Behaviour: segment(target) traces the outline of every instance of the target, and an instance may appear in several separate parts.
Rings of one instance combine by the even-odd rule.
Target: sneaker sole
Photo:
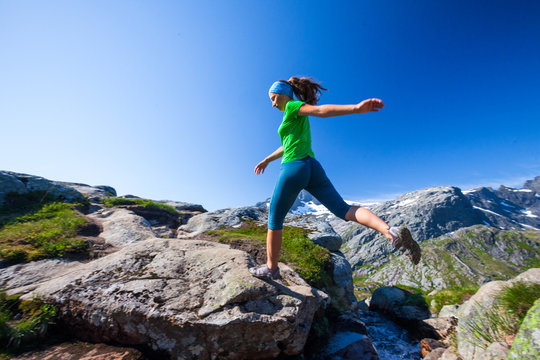
[[[401,251],[404,251],[414,265],[416,265],[420,262],[421,256],[421,250],[418,244],[412,238],[410,231],[406,227],[402,227],[400,230],[398,239],[400,239],[399,243],[400,245]]]

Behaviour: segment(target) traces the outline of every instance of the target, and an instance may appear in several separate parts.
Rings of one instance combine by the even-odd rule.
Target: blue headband
[[[291,85],[289,83],[281,81],[277,81],[272,84],[272,85],[269,90],[269,93],[272,93],[283,94],[293,98],[293,89]]]

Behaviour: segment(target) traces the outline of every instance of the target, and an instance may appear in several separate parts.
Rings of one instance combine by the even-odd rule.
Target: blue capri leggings
[[[305,189],[331,211],[334,215],[345,220],[345,216],[350,207],[342,198],[338,193],[326,175],[325,171],[317,160],[309,157],[299,160],[295,160],[281,164],[280,173],[270,204],[268,225],[268,229],[279,230],[283,229],[283,223],[286,215],[301,190]]]

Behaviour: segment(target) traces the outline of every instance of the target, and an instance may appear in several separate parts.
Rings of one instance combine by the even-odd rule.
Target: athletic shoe
[[[389,230],[389,232],[393,238],[392,243],[394,247],[404,253],[411,261],[414,265],[418,264],[421,258],[421,250],[418,244],[412,238],[410,232],[407,227],[403,226],[401,228],[391,227]]]
[[[280,274],[279,267],[275,268],[277,269],[272,270],[265,264],[257,267],[248,268],[250,272],[253,276],[261,278],[269,278],[276,279],[280,278]]]

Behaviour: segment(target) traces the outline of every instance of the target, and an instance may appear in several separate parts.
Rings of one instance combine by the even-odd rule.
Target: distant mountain
[[[520,230],[502,230],[484,225],[476,225],[471,227],[460,229],[440,237],[428,240],[421,244],[423,257],[419,265],[414,266],[405,257],[392,255],[387,263],[380,267],[368,269],[358,269],[356,276],[364,276],[364,280],[368,282],[378,282],[388,285],[402,284],[419,288],[424,290],[479,285],[492,280],[506,280],[513,277],[529,268],[540,266],[540,231]]]

